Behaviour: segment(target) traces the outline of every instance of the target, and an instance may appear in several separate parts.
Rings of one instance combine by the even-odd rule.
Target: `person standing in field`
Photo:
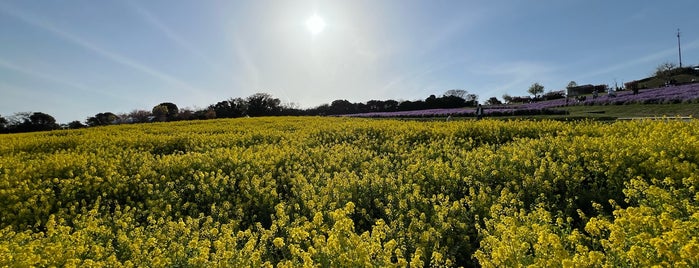
[[[477,120],[480,120],[482,118],[483,114],[483,108],[481,104],[478,104],[477,109],[476,107],[476,112]]]

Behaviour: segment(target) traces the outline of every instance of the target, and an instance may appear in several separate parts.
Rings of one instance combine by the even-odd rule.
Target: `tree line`
[[[77,120],[64,124],[58,124],[53,116],[40,112],[27,112],[17,113],[7,118],[0,116],[0,133],[13,133],[43,131],[61,129],[75,129],[107,125],[190,120],[203,120],[219,118],[228,118],[270,116],[313,116],[340,115],[360,113],[401,111],[467,107],[475,107],[478,103],[478,96],[461,89],[447,90],[442,96],[431,95],[423,100],[408,101],[384,100],[371,100],[364,103],[354,103],[347,100],[341,99],[309,109],[301,109],[292,104],[284,104],[278,99],[267,93],[257,93],[245,98],[231,98],[223,100],[202,109],[179,108],[176,104],[169,102],[164,102],[154,106],[150,111],[137,109],[127,113],[117,114],[110,112],[102,112],[89,117],[83,122]]]

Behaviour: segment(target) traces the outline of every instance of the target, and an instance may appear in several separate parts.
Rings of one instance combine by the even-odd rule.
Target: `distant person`
[[[595,91],[594,89],[592,95],[594,100],[595,99],[598,97],[598,91],[596,88]]]
[[[483,108],[481,104],[478,104],[477,109],[476,107],[476,112],[477,120],[480,120],[482,118],[483,114],[484,113]]]

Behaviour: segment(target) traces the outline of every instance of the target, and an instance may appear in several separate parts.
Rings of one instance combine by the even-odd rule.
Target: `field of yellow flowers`
[[[616,122],[476,121],[424,122],[346,118],[276,117],[111,126],[78,130],[0,135],[0,267],[51,266],[99,266],[154,267],[177,266],[253,267],[474,266],[493,267],[531,265],[538,267],[660,266],[699,267],[699,122],[655,121]]]

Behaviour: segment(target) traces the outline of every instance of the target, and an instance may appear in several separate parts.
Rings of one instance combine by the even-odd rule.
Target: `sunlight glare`
[[[310,33],[314,35],[316,35],[320,33],[324,30],[325,26],[325,22],[322,18],[317,15],[312,16],[306,20],[306,26]]]

